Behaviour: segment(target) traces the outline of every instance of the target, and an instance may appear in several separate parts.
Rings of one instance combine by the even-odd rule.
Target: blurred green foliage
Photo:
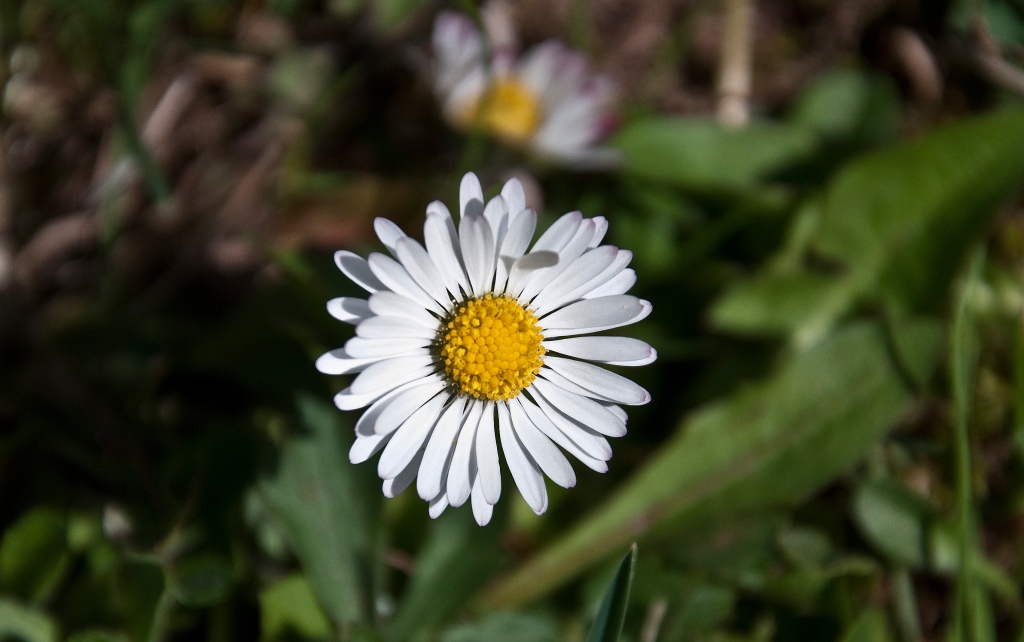
[[[108,156],[144,177],[138,194],[115,180],[81,187],[81,203],[103,210],[105,235],[92,281],[31,292],[4,285],[0,303],[0,640],[92,642],[134,640],[554,641],[963,640],[1023,639],[1024,512],[1024,101],[1011,90],[953,64],[946,103],[921,106],[906,77],[867,50],[898,28],[932,29],[933,40],[973,48],[980,17],[1019,74],[1024,8],[1017,0],[947,3],[925,8],[909,28],[890,13],[879,17],[844,54],[739,130],[702,116],[657,113],[641,92],[626,98],[626,117],[610,142],[623,156],[622,167],[584,174],[538,165],[492,142],[448,133],[418,74],[436,5],[412,0],[246,3],[157,0],[27,1],[4,3],[0,16],[8,199],[18,217],[3,241],[18,251],[63,211],[51,200],[76,184],[61,141],[88,146],[89,173]],[[611,241],[634,252],[638,294],[652,301],[655,314],[633,332],[659,349],[660,361],[635,375],[655,401],[630,413],[630,429],[604,477],[585,471],[572,491],[551,487],[551,510],[538,519],[509,491],[484,529],[462,507],[432,521],[413,492],[384,501],[373,465],[351,466],[347,456],[355,416],[330,406],[331,385],[311,366],[316,355],[348,338],[322,309],[327,298],[354,292],[333,267],[327,245],[372,248],[369,219],[381,214],[417,231],[426,202],[454,198],[460,165],[473,157],[486,186],[518,169],[543,198],[543,218],[576,209],[609,218]],[[260,153],[245,141],[275,127],[285,132],[273,181],[274,226],[243,228],[266,262],[247,276],[187,270],[223,211],[182,195],[198,183],[217,195],[257,179]],[[235,155],[182,154],[203,161],[190,174],[151,149],[139,120],[190,56],[212,52],[229,71],[205,104]],[[53,125],[19,116],[12,97],[35,55],[34,80],[115,96],[110,130],[76,134],[76,103]],[[150,272],[118,269],[131,217],[115,215],[121,199],[144,201],[155,229],[167,229],[183,202],[197,207],[179,235],[152,236],[149,251],[173,255]],[[683,50],[701,12],[681,11],[663,57]],[[25,139],[48,150],[37,165],[14,165]],[[572,31],[602,56],[588,25],[573,24]],[[791,46],[803,26],[795,21],[778,41]],[[587,17],[588,3],[571,3],[575,21]]]

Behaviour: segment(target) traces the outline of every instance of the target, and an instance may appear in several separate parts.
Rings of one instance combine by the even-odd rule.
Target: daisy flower
[[[445,11],[436,19],[433,37],[435,58],[434,91],[441,103],[445,118],[457,129],[467,131],[480,128],[507,144],[525,149],[540,157],[557,163],[580,167],[601,167],[615,164],[619,157],[614,150],[596,146],[612,130],[617,122],[613,85],[606,77],[590,73],[584,56],[555,41],[544,42],[517,58],[513,45],[497,46],[491,60],[485,60],[484,38],[468,16]]]
[[[315,366],[326,375],[360,373],[334,399],[340,410],[366,409],[357,422],[349,460],[360,464],[382,450],[377,468],[386,497],[396,496],[414,482],[432,517],[470,500],[477,523],[486,525],[502,491],[499,446],[513,479],[529,506],[539,515],[549,506],[544,475],[565,488],[574,486],[577,478],[563,450],[593,470],[604,472],[612,453],[607,438],[624,435],[627,416],[620,406],[647,404],[650,394],[630,380],[594,364],[641,366],[656,359],[655,349],[638,339],[613,336],[584,336],[640,321],[652,311],[650,303],[624,293],[635,283],[636,273],[627,267],[632,253],[609,245],[599,245],[609,225],[603,217],[585,218],[577,211],[563,215],[531,245],[537,214],[526,207],[523,186],[513,178],[486,204],[478,178],[470,172],[461,180],[458,222],[440,201],[429,204],[424,229],[425,247],[383,217],[375,220],[376,233],[390,254],[372,253],[367,260],[347,251],[336,252],[335,260],[342,273],[371,294],[367,299],[342,297],[328,301],[327,310],[337,319],[355,325],[355,338],[319,357]]]

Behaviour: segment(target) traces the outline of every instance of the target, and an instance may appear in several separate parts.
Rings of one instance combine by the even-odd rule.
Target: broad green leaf
[[[768,380],[704,408],[682,424],[675,438],[596,511],[513,574],[495,584],[482,596],[486,605],[507,606],[530,601],[562,583],[625,543],[645,534],[668,537],[681,528],[743,513],[793,505],[850,468],[904,413],[912,398],[900,373],[891,360],[884,331],[875,324],[857,323],[843,328],[817,346],[796,356]],[[920,341],[911,367],[923,368],[935,358],[936,342]]]
[[[790,165],[805,160],[816,149],[817,137],[807,129],[797,126],[765,122],[755,122],[741,129],[730,129],[706,119],[667,117],[652,117],[631,121],[615,138],[614,143],[624,154],[626,171],[639,177],[702,190],[733,190],[749,187]]]
[[[830,186],[815,245],[819,252],[844,263],[851,301],[880,288],[882,297],[896,309],[914,310],[943,303],[945,290],[966,251],[985,228],[999,202],[1024,184],[1024,110],[1009,110],[963,121],[932,133],[920,139],[871,154],[849,165]]]
[[[729,586],[713,584],[704,584],[696,587],[686,593],[677,608],[670,610],[666,623],[664,640],[685,640],[696,639],[724,623],[734,614],[737,598],[737,591]]]
[[[458,626],[441,636],[440,642],[478,642],[486,640],[488,642],[557,642],[562,639],[559,635],[557,627],[549,619],[531,615],[507,612],[489,614],[477,623]]]
[[[19,596],[29,601],[44,601],[64,574],[69,563],[66,524],[63,515],[55,510],[47,508],[36,508],[24,515],[4,531],[0,549],[0,589]]]
[[[733,286],[712,306],[712,320],[719,328],[746,333],[789,335],[797,346],[808,347],[824,337],[832,326],[858,302],[869,301],[901,316],[940,309],[946,299],[947,288],[967,249],[979,238],[999,203],[1024,183],[1024,111],[1015,109],[963,121],[913,141],[895,145],[864,156],[846,166],[829,186],[810,246],[817,255],[841,263],[842,271],[823,274],[787,262],[788,271],[780,272],[771,265],[751,279]]]
[[[877,608],[869,608],[860,614],[844,632],[840,642],[889,642],[892,638],[888,626],[885,613]]]
[[[473,519],[471,511],[466,507],[461,509],[450,509],[432,523],[430,536],[417,559],[417,567],[392,623],[396,639],[407,640],[437,625],[459,608],[487,581],[504,560],[496,552],[503,529],[504,515],[498,512],[487,526],[479,527]]]
[[[331,636],[331,625],[322,612],[307,580],[299,573],[285,577],[261,592],[259,596],[260,610],[260,639],[266,641],[279,639],[289,629],[306,638],[315,639],[325,639]]]
[[[851,69],[834,69],[815,78],[800,96],[790,116],[792,121],[833,140],[854,140],[860,142],[877,143],[889,141],[897,134],[900,117],[900,99],[898,90],[889,77],[871,74]]]
[[[755,335],[768,334],[786,334],[803,325],[808,319],[813,318],[828,301],[834,300],[838,306],[843,304],[842,299],[836,295],[840,293],[837,279],[830,275],[803,272],[790,274],[763,274],[746,281],[739,282],[714,303],[709,313],[711,322],[717,327],[725,330]]]
[[[126,634],[97,629],[87,629],[89,630],[80,631],[68,637],[66,642],[131,642]]]
[[[290,435],[282,445],[275,471],[260,481],[259,488],[272,512],[282,525],[311,585],[325,610],[337,625],[363,620],[369,606],[369,567],[371,563],[370,516],[360,493],[362,479],[348,463],[347,448],[353,438],[336,410],[315,398],[302,395],[298,403],[302,424],[307,433]]]
[[[777,535],[777,543],[781,553],[793,564],[800,567],[819,567],[826,563],[833,554],[833,546],[826,533],[816,529],[797,527],[782,529]]]
[[[11,639],[26,642],[56,642],[58,638],[58,630],[57,625],[50,616],[40,610],[0,597],[0,640],[7,640]]]
[[[596,618],[587,638],[587,642],[617,642],[621,634],[629,601],[629,597],[632,585],[637,553],[637,547],[634,543],[630,550],[621,561],[606,592]]]
[[[889,479],[882,479],[866,483],[857,490],[853,502],[854,519],[861,532],[870,543],[892,560],[917,568],[925,566],[930,557],[928,537],[928,526],[936,516],[936,511],[927,501],[896,481]]]

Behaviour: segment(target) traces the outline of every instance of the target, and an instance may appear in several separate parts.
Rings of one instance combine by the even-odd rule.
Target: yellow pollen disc
[[[480,126],[496,137],[510,144],[522,144],[529,140],[537,129],[541,120],[541,106],[537,96],[513,75],[496,79],[486,91],[468,107],[462,120],[467,127]]]
[[[480,399],[510,400],[532,383],[543,362],[544,347],[540,345],[543,337],[534,314],[510,297],[487,295],[481,298],[469,300],[459,308],[455,315],[442,330],[443,336],[440,342],[440,357],[449,380],[459,387],[461,393]]]

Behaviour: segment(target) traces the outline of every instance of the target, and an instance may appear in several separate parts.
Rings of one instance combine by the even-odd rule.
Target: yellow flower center
[[[532,91],[512,75],[496,79],[481,96],[474,100],[465,113],[464,124],[468,127],[479,126],[490,132],[493,136],[511,144],[522,144],[529,140],[540,125],[542,113],[539,99]]]
[[[511,297],[489,295],[467,301],[441,331],[440,357],[449,380],[460,388],[461,393],[480,399],[510,400],[532,383],[543,362],[544,347],[540,345],[543,337],[534,314]]]

